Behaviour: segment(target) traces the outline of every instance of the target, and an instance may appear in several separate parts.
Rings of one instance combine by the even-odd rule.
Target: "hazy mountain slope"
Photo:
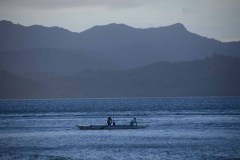
[[[105,50],[103,51],[110,50],[117,52],[109,53],[108,57],[109,56],[113,55],[115,56],[121,53],[126,57],[125,55],[139,55],[143,56],[142,53],[147,55],[151,54],[155,54],[155,56],[160,56],[165,54],[164,52],[170,53],[178,50],[175,48],[168,48],[173,45],[178,46],[186,42],[187,38],[182,36],[193,36],[187,32],[183,25],[179,24],[171,25],[173,26],[155,28],[145,29],[136,29],[125,25],[111,24],[110,25],[93,27],[93,28],[81,33],[86,39],[90,36],[89,40],[83,45],[87,46],[90,42],[94,45],[96,50]],[[179,41],[184,37],[185,41]],[[178,53],[180,55],[184,53]],[[174,54],[176,53],[171,53]],[[134,57],[137,58],[139,57]]]
[[[0,79],[0,98],[3,99],[22,98],[34,98],[41,96],[39,95],[43,96],[45,94],[41,94],[34,89],[41,87],[40,84],[36,84],[31,80],[19,77],[20,76],[13,75],[9,73],[4,71],[0,71],[1,78]]]
[[[109,24],[111,25],[93,27],[93,28],[81,33],[81,36],[84,36],[87,41],[83,44],[88,48],[89,43],[94,46],[94,51],[98,51],[101,55],[107,59],[116,63],[123,63],[130,67],[141,66],[162,60],[171,61],[188,60],[192,60],[198,58],[203,58],[207,56],[210,56],[215,53],[219,54],[223,54],[235,56],[240,56],[239,52],[240,50],[240,43],[238,42],[222,43],[222,42],[197,35],[186,30],[186,28],[181,24],[175,24],[170,26],[164,27],[144,29],[138,29],[134,28],[121,24],[122,25],[114,24]]]
[[[183,95],[192,96],[217,96],[236,95],[240,95],[240,84],[238,83],[240,79],[240,72],[238,68],[240,67],[240,59],[222,56],[215,56],[206,58],[202,60],[197,60],[185,62],[175,62],[177,63],[161,62],[157,63],[131,71],[132,72],[128,73],[137,78],[136,81],[139,86],[144,86],[142,91],[151,95],[158,95],[156,94],[167,96],[179,96]]]
[[[168,62],[160,62],[147,66],[127,71],[116,71],[88,72],[80,74],[76,76],[64,76],[49,74],[37,74],[30,78],[23,75],[18,77],[4,73],[4,77],[0,83],[0,98],[62,98],[85,97],[147,97],[170,96],[240,96],[240,70],[240,59],[222,56],[212,56],[214,57],[204,59],[185,62],[170,63]],[[21,91],[21,95],[17,94]]]
[[[96,59],[90,56],[84,51],[64,49],[27,49],[29,50],[13,51],[0,51],[0,70],[3,70],[14,73],[29,73],[43,72],[63,74],[69,75],[72,74],[78,74],[81,72],[89,70],[99,71],[102,70],[116,70],[120,69],[120,67],[102,60]]]
[[[61,28],[55,27],[32,26],[28,27],[17,25],[7,21],[0,21],[0,50],[16,50],[36,48],[47,48],[68,49],[83,50],[93,57],[103,59],[112,63],[130,68],[143,66],[154,62],[166,60],[168,61],[191,60],[198,58],[203,58],[211,55],[214,53],[240,57],[240,42],[231,42],[225,43],[197,35],[186,30],[186,28],[181,24],[175,24],[170,26],[155,28],[141,29],[133,28],[123,24],[111,24],[103,26],[96,26],[80,33],[75,33]]]
[[[15,50],[27,49],[38,48],[52,48],[69,49],[76,48],[79,44],[77,40],[77,38],[79,34],[57,27],[45,27],[38,25],[31,26],[27,27],[7,21],[0,21],[0,50],[10,50],[8,51]]]

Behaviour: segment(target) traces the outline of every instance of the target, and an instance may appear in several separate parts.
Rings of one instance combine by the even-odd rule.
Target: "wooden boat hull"
[[[147,127],[147,125],[129,126],[131,125],[118,125],[114,126],[102,125],[94,125],[84,126],[76,125],[80,128],[78,129],[85,130],[110,130],[125,129],[143,129]]]

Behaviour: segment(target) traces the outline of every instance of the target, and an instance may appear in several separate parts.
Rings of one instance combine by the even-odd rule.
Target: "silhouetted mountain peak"
[[[110,33],[117,32],[124,32],[129,31],[135,29],[135,28],[129,26],[124,24],[110,23],[111,24],[103,25],[98,25],[91,28],[83,32],[96,32],[100,33],[103,32],[101,33],[106,32]]]
[[[173,31],[187,31],[187,30],[184,25],[180,23],[178,23],[168,26],[164,27],[170,29]]]
[[[22,27],[20,28],[30,29],[38,31],[41,30],[39,31],[44,31],[45,29],[45,31],[49,30],[54,31],[60,31],[58,32],[65,31],[70,32],[69,30],[59,27],[55,26],[51,27],[46,26],[38,25],[25,26],[20,24],[16,24],[10,21],[5,20],[1,20],[3,21],[0,21],[0,27],[7,28],[17,28]]]
[[[134,28],[124,24],[111,23],[106,25],[99,25],[94,27],[99,28],[97,27],[101,28],[99,27],[109,29],[111,28],[120,29],[129,29]]]
[[[4,27],[2,28],[6,27],[7,28],[10,27],[17,25],[13,23],[13,22],[5,20],[1,20],[0,23],[0,27]]]
[[[138,30],[146,31],[154,29],[155,30],[166,31],[174,33],[178,32],[179,33],[183,33],[188,32],[184,25],[180,23],[177,23],[169,26],[154,28],[144,28],[146,29],[136,28],[132,27],[125,24],[109,23],[111,24],[103,25],[98,25],[91,28],[83,32],[95,34],[104,33],[109,33],[113,34],[118,33],[124,34],[128,33],[132,33]]]
[[[14,24],[10,21],[5,20],[1,20],[0,23],[0,25],[9,25],[12,24],[10,25]]]
[[[60,27],[55,26],[51,27],[48,27],[40,25],[34,25],[27,27],[29,28],[39,30],[46,30],[58,32],[72,32],[68,30]]]

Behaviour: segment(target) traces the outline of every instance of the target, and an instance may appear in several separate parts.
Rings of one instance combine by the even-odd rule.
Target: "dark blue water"
[[[108,99],[71,99],[49,100],[0,100],[0,159],[229,159],[240,158],[240,97],[199,97],[197,98],[162,98]],[[83,131],[78,129],[76,125],[106,124],[107,116],[113,116],[117,124],[128,124],[133,117],[137,118],[139,124],[149,124],[148,128],[139,130]]]

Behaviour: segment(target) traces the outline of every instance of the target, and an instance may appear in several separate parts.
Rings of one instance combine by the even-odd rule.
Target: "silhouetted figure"
[[[113,120],[113,126],[115,126],[116,125],[114,119]]]
[[[130,126],[137,126],[137,122],[135,116],[132,121],[131,119]]]
[[[108,126],[111,126],[112,122],[112,118],[110,117],[109,116],[107,122]]]

